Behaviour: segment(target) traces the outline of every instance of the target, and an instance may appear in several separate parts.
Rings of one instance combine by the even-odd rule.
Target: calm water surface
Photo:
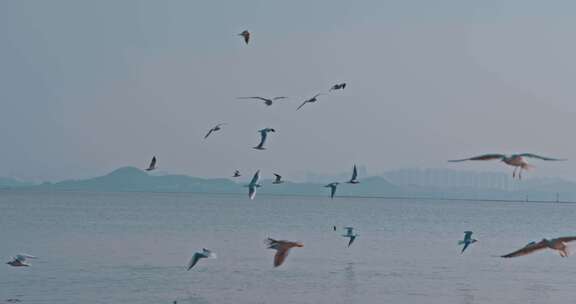
[[[23,252],[39,256],[31,268],[15,268],[0,264],[0,303],[17,298],[23,303],[171,303],[176,300],[180,303],[430,303],[573,303],[576,298],[576,255],[565,259],[552,252],[543,252],[517,259],[502,259],[495,256],[515,250],[530,241],[542,238],[576,234],[576,205],[368,199],[285,197],[259,195],[253,202],[243,196],[223,195],[126,193],[120,194],[70,193],[26,193],[0,192],[0,255],[5,261],[13,254]],[[267,237],[302,241],[306,247],[293,249],[285,264],[276,269],[272,267],[273,251],[266,249],[263,240]],[[192,253],[204,246],[218,253],[218,259],[202,261],[188,273],[185,266]],[[351,248],[346,248],[347,240],[331,230],[333,225],[355,227],[360,235]],[[479,241],[461,256],[457,244],[465,230],[473,230]]]

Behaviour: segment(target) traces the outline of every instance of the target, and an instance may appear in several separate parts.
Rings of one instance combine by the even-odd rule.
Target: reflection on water
[[[356,280],[356,275],[354,269],[354,263],[350,262],[345,265],[343,275],[344,273],[343,289],[342,287],[343,292],[342,297],[344,303],[352,303],[352,298],[353,300],[357,293],[357,286],[358,282]]]

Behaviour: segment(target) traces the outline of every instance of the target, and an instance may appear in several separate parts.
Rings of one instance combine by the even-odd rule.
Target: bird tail
[[[530,164],[524,164],[523,166],[522,164],[522,169],[527,170],[527,171],[535,168],[536,167]]]

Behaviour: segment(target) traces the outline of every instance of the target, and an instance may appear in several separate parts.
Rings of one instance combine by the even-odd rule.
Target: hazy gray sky
[[[511,171],[497,163],[446,164],[446,160],[488,152],[531,152],[572,159],[565,163],[533,163],[538,167],[530,176],[559,176],[576,179],[576,139],[572,136],[576,127],[575,1],[468,1],[456,0],[338,1],[121,1],[33,0],[0,2],[0,126],[2,141],[0,175],[47,180],[94,176],[128,164],[144,168],[153,154],[158,156],[161,170],[210,177],[229,176],[234,169],[251,172],[258,168],[297,177],[305,172],[334,173],[349,169],[353,163],[365,164],[372,173],[403,167],[449,167],[467,169]],[[349,83],[346,90],[295,111],[301,100],[342,81]],[[268,108],[257,102],[235,100],[236,96],[285,95],[292,98]],[[266,152],[252,149],[258,142],[258,128],[273,127]],[[229,122],[222,131],[205,141],[201,137],[214,123]],[[247,28],[253,35],[251,43],[245,46],[237,34]]]

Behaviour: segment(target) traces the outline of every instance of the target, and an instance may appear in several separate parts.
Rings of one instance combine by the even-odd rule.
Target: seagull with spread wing
[[[246,44],[248,44],[250,39],[250,35],[251,35],[249,31],[245,30],[244,31],[238,34],[238,35],[243,37]]]
[[[233,177],[240,177],[241,175],[239,170],[235,170],[234,175],[233,173]]]
[[[150,163],[148,168],[144,169],[147,171],[151,171],[156,169],[156,165],[157,161],[156,155],[155,157],[154,155]]]
[[[331,190],[331,199],[333,199],[335,195],[337,188],[337,187],[339,184],[338,182],[334,182],[324,186],[325,187],[330,188]]]
[[[331,87],[329,91],[338,90],[345,89],[346,85],[346,83],[338,83],[340,84],[336,84]]]
[[[298,110],[304,106],[305,104],[309,103],[313,103],[318,101],[317,97],[321,95],[325,95],[321,93],[319,93],[313,96],[313,97],[306,100],[296,109]]]
[[[194,254],[189,262],[187,267],[187,271],[191,270],[198,262],[200,259],[207,258],[216,258],[216,254],[209,250],[203,247],[202,252],[198,252],[194,253]]]
[[[566,243],[576,240],[576,237],[559,237],[561,238],[547,239],[543,239],[539,242],[531,242],[522,248],[511,253],[500,256],[504,258],[509,258],[527,255],[539,250],[546,249],[550,249],[558,251],[561,257],[568,257],[568,247]]]
[[[468,246],[478,241],[476,240],[471,237],[473,233],[472,231],[465,231],[464,240],[461,240],[457,243],[460,245],[464,245],[462,249],[461,254],[468,248]]]
[[[275,177],[275,180],[271,183],[276,184],[280,184],[285,182],[282,180],[282,176],[278,174],[274,173],[273,173]]]
[[[514,167],[513,178],[515,178],[517,170],[519,170],[518,174],[518,178],[521,179],[522,177],[522,170],[528,170],[532,168],[525,160],[525,158],[531,158],[538,159],[546,161],[564,161],[567,159],[561,159],[545,157],[530,153],[524,153],[520,154],[514,154],[510,155],[500,154],[486,154],[469,158],[454,160],[449,160],[449,162],[459,162],[468,161],[483,160],[481,161],[490,160],[500,160],[506,164]]]
[[[356,165],[354,165],[353,170],[352,176],[350,180],[346,183],[354,184],[358,184],[359,182],[357,178],[358,174],[357,172],[357,168]]]
[[[348,247],[353,243],[355,239],[358,235],[358,234],[353,233],[353,227],[345,227],[346,231],[346,233],[341,236],[349,238]]]
[[[275,129],[271,128],[265,128],[258,131],[260,133],[261,139],[259,144],[255,147],[253,147],[254,149],[261,150],[265,150],[264,144],[265,144],[267,138],[267,134],[270,132],[275,132]]]
[[[35,259],[36,257],[31,255],[25,254],[19,254],[14,257],[11,258],[13,259],[5,264],[7,264],[14,267],[28,267],[31,265],[28,263],[26,263],[26,260],[29,259]]]
[[[258,184],[258,183],[260,176],[260,170],[257,170],[249,184],[247,186],[249,189],[249,197],[252,201],[255,197],[256,193],[256,189],[262,185]]]
[[[226,125],[226,123],[220,123],[210,129],[204,137],[204,139],[208,138],[212,133],[218,131],[222,129],[221,127],[224,125]]]
[[[256,96],[252,97],[239,97],[236,99],[245,99],[258,100],[263,101],[265,105],[270,106],[272,105],[274,101],[285,99],[289,98],[285,96],[279,96],[271,98],[267,98]]]
[[[282,240],[275,240],[271,238],[267,238],[266,242],[268,246],[268,249],[275,249],[276,253],[274,259],[274,267],[278,267],[283,263],[287,256],[291,248],[298,247],[303,247],[303,244],[299,242],[294,242]]]

